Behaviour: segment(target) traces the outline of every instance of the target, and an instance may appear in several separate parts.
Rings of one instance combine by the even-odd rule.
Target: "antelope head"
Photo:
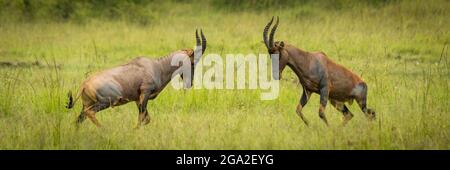
[[[274,20],[273,16],[269,23],[265,26],[263,34],[263,37],[265,45],[271,58],[275,56],[278,56],[279,62],[279,75],[274,75],[275,80],[279,80],[281,77],[282,72],[287,64],[288,64],[289,59],[287,50],[285,48],[285,42],[281,41],[274,42],[274,35],[278,26],[279,22],[279,18],[277,16],[277,20],[270,33],[269,39],[268,40],[267,35],[268,31]]]
[[[201,29],[200,31],[200,35],[199,37],[198,30],[196,30],[196,46],[195,50],[186,50],[188,54],[190,61],[190,70],[190,87],[192,87],[193,86],[194,72],[196,66],[200,60],[201,57],[204,53],[206,49],[207,40],[206,39]],[[180,74],[181,79],[184,81],[184,74]]]

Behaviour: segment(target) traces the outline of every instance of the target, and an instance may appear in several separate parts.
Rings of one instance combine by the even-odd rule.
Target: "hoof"
[[[368,112],[367,114],[369,115],[367,115],[370,121],[371,120],[376,120],[376,115],[375,111],[371,110],[373,109],[368,109],[367,113]]]

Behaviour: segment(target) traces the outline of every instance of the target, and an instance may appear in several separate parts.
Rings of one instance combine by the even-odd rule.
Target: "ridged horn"
[[[274,19],[274,18],[273,16],[269,23],[265,26],[264,30],[263,35],[264,42],[266,46],[270,51],[271,47],[271,46],[268,41],[267,36],[268,31]]]
[[[271,49],[274,45],[274,35],[278,26],[279,22],[279,18],[277,15],[277,20],[274,26],[271,31],[269,39],[269,42]]]
[[[200,45],[201,46],[200,38],[198,34],[198,31],[197,28],[195,33],[196,35],[196,50],[194,51],[197,51],[197,49]]]
[[[201,43],[202,49],[202,55],[203,55],[206,49],[207,41],[202,31],[202,28],[200,31],[201,35],[201,39],[202,45]]]

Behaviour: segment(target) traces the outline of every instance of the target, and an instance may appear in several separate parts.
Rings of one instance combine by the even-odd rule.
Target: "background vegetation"
[[[16,0],[0,0],[0,149],[446,149],[450,149],[449,80],[448,54],[450,1],[444,0],[419,1],[351,0],[288,1],[256,0],[243,1],[229,0],[168,1],[110,0],[50,0],[46,1]],[[318,95],[314,95],[303,111],[312,124],[307,128],[296,114],[295,109],[301,94],[301,87],[292,71],[286,70],[283,77],[279,99],[271,101],[260,101],[258,90],[192,90],[178,91],[168,86],[156,100],[149,102],[149,109],[152,119],[150,124],[138,130],[133,129],[137,122],[137,109],[133,103],[100,112],[97,117],[104,127],[99,129],[87,120],[78,131],[73,124],[80,111],[80,102],[71,110],[65,109],[66,93],[70,90],[76,91],[83,80],[93,72],[119,65],[141,55],[156,58],[178,49],[194,47],[194,28],[203,28],[209,41],[206,53],[233,54],[263,53],[267,51],[261,41],[263,27],[273,15],[280,16],[281,21],[276,38],[309,51],[324,51],[332,59],[344,65],[363,77],[369,86],[368,104],[378,112],[378,119],[373,122],[367,121],[355,103],[350,109],[356,117],[346,126],[341,127],[342,115],[330,105],[325,109],[331,126],[327,128],[318,116]]]

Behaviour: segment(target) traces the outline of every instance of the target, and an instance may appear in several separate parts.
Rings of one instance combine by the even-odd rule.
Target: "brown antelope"
[[[195,51],[191,49],[180,50],[173,52],[167,56],[157,59],[150,59],[143,57],[137,57],[126,64],[103,71],[93,75],[83,82],[77,95],[74,102],[71,92],[68,93],[69,101],[66,107],[70,109],[81,96],[82,100],[82,110],[77,120],[77,125],[83,122],[87,116],[97,127],[101,126],[95,116],[96,113],[104,109],[125,104],[131,101],[135,101],[139,110],[138,123],[137,127],[150,123],[150,118],[147,109],[147,102],[156,98],[159,94],[175,75],[180,74],[182,79],[188,77],[185,72],[179,72],[179,63],[175,65],[173,62],[177,56],[181,57],[184,63],[188,65],[191,64],[190,77],[191,87],[193,77],[194,67],[197,62],[206,49],[206,39],[201,30],[201,45],[199,36],[196,30],[196,47]]]
[[[272,20],[265,26],[263,35],[264,42],[270,55],[278,55],[279,59],[279,75],[274,75],[274,79],[280,79],[282,72],[286,65],[289,66],[298,77],[303,88],[303,93],[296,110],[297,114],[299,115],[306,125],[309,125],[308,121],[302,113],[302,109],[306,104],[312,93],[316,93],[320,95],[320,101],[319,116],[328,126],[328,122],[324,112],[328,98],[332,105],[344,115],[344,119],[343,124],[345,125],[348,121],[352,119],[353,115],[349,110],[344,103],[347,102],[351,104],[355,99],[366,116],[371,120],[375,118],[375,113],[373,110],[366,107],[367,93],[368,88],[366,83],[361,78],[344,67],[330,60],[324,52],[308,52],[295,47],[282,41],[278,41],[274,43],[274,35],[278,26],[279,20],[278,16],[276,22],[271,31],[269,39],[267,39],[267,33],[274,19],[272,16]]]

